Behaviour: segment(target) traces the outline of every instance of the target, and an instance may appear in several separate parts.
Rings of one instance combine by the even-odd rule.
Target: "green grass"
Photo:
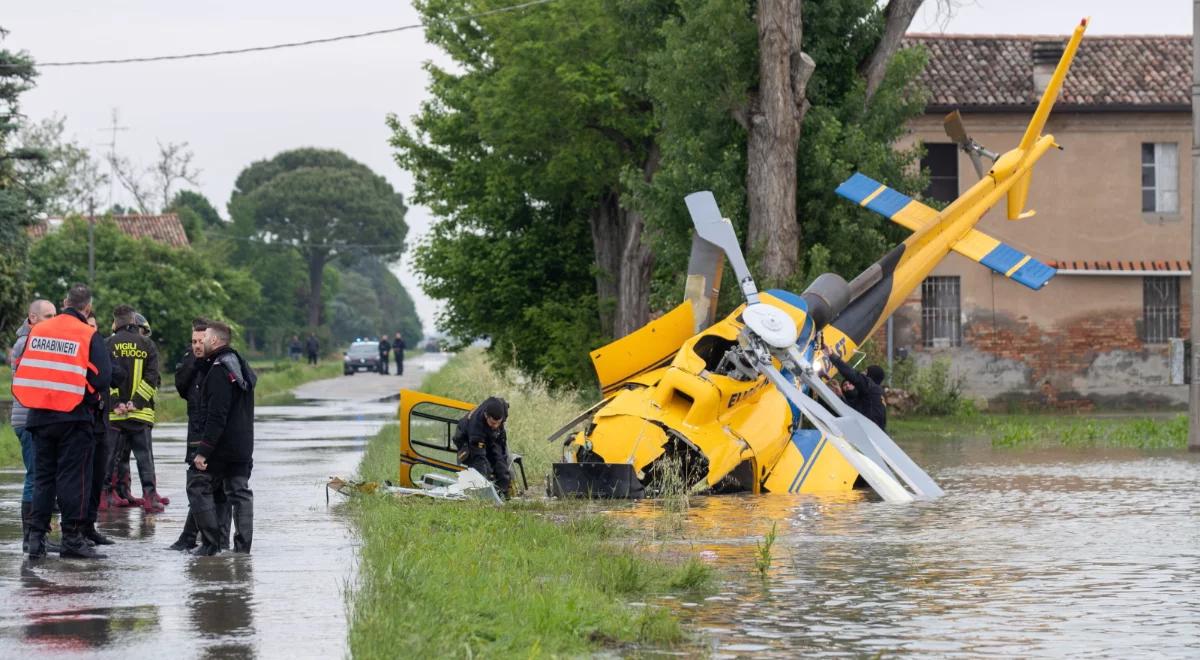
[[[631,606],[661,593],[706,592],[714,580],[713,569],[695,559],[680,561],[646,547],[648,540],[594,512],[585,502],[515,501],[498,508],[476,502],[440,502],[419,498],[398,499],[382,495],[356,496],[351,508],[363,539],[359,583],[346,595],[351,625],[349,640],[353,657],[554,657],[588,655],[598,651],[673,646],[685,639],[679,621],[670,611],[655,605]],[[524,453],[540,475],[548,468],[552,453],[539,449],[548,434],[577,411],[577,402],[556,400],[540,386],[494,372],[480,353],[467,351],[427,380],[424,390],[474,402],[492,393],[511,401],[510,446]],[[398,471],[397,427],[390,424],[369,442],[360,467],[360,478],[370,481],[392,480]]]
[[[1003,448],[1062,447],[1077,448],[1124,448],[1154,450],[1186,448],[1188,423],[1186,414],[1169,417],[1069,415],[1038,415],[978,414],[961,417],[912,417],[889,421],[889,430],[898,437],[933,437],[946,438],[981,437],[990,441],[993,446]]]
[[[295,400],[290,391],[299,385],[315,380],[335,377],[342,374],[342,362],[335,360],[326,360],[316,366],[309,366],[303,363],[282,360],[274,363],[267,363],[270,367],[262,370],[263,364],[255,362],[251,367],[259,370],[255,393],[255,405],[280,405],[290,403]],[[157,396],[156,407],[156,417],[159,422],[181,421],[186,419],[186,403],[175,391],[172,384],[168,389],[160,389]],[[163,373],[164,382],[173,384],[171,373]]]
[[[0,423],[0,468],[4,469],[18,467],[23,465],[19,442],[12,426],[7,423]]]

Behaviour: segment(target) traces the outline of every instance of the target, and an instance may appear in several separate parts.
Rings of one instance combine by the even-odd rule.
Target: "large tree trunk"
[[[308,321],[309,328],[319,327],[322,305],[323,270],[327,260],[327,254],[309,254],[307,257],[309,272]]]
[[[791,277],[797,270],[800,242],[796,194],[796,156],[803,119],[807,109],[806,86],[816,66],[811,58],[801,51],[802,27],[801,3],[794,0],[761,0],[757,9],[759,52],[759,85],[741,119],[748,132],[747,194],[749,217],[748,246],[751,254],[758,257],[758,277],[765,282],[780,282]]]

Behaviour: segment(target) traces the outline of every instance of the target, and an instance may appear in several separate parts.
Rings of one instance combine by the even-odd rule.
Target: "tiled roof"
[[[1134,261],[1126,260],[1103,260],[1101,261],[1048,261],[1047,265],[1060,270],[1091,271],[1105,272],[1109,271],[1184,272],[1191,271],[1191,260],[1155,260],[1151,261],[1141,260]]]
[[[111,217],[124,234],[136,238],[148,238],[173,247],[186,247],[190,244],[181,222],[175,212],[158,215],[116,215]],[[39,221],[29,228],[29,235],[34,239],[38,239],[55,230],[61,225],[63,218],[51,217]],[[96,221],[103,220],[98,215]],[[84,220],[90,219],[85,215]]]
[[[1190,110],[1191,100],[1192,39],[1190,35],[1159,35],[1155,36],[1097,36],[1083,39],[1056,107],[1084,110]],[[1035,91],[1033,79],[1033,45],[1051,42],[1065,46],[1066,36],[998,35],[945,35],[911,34],[906,37],[906,44],[921,44],[928,50],[929,62],[919,80],[931,94],[929,111],[942,111],[953,108],[1000,109],[1025,109],[1035,107],[1040,95]]]

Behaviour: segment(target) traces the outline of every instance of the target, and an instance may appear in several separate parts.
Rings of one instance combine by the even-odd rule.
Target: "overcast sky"
[[[394,164],[384,119],[389,112],[406,118],[414,114],[427,92],[423,62],[445,58],[425,42],[420,29],[393,34],[304,48],[203,59],[107,66],[42,68],[37,88],[22,96],[23,111],[33,119],[65,114],[69,133],[101,155],[108,150],[112,109],[117,108],[123,130],[116,134],[118,152],[146,165],[154,158],[157,142],[188,142],[195,153],[202,191],[223,214],[236,176],[245,165],[289,148],[312,146],[340,149],[385,176],[406,196],[411,192],[411,178]],[[28,51],[40,62],[138,57],[235,48],[304,40],[413,24],[419,19],[409,3],[377,0],[334,3],[305,0],[211,0],[189,3],[136,0],[97,2],[7,2],[0,25],[11,32],[2,47]],[[1191,3],[1186,0],[1053,0],[962,0],[950,19],[934,11],[934,0],[928,0],[911,27],[913,32],[1067,34],[1083,15],[1094,18],[1088,34],[1191,34]],[[432,329],[437,304],[422,294],[405,260],[393,267],[416,300],[425,328]],[[418,238],[432,220],[425,208],[413,207],[407,216],[412,239]]]

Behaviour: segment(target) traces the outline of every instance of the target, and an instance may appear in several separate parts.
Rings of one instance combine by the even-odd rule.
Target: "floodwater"
[[[698,631],[704,651],[716,657],[895,656],[974,657],[1200,657],[1200,457],[1183,453],[993,449],[984,441],[905,442],[906,449],[948,492],[941,500],[910,505],[889,505],[857,493],[833,497],[749,496],[693,498],[684,518],[665,528],[666,517],[653,502],[610,514],[645,528],[666,542],[665,551],[700,557],[722,570],[717,592],[706,596],[659,599]],[[778,535],[765,580],[755,568],[758,547],[775,524]]]
[[[254,472],[250,484],[256,497],[253,554],[194,557],[166,549],[179,535],[186,513],[183,424],[162,424],[154,432],[159,491],[172,499],[165,513],[145,516],[139,508],[101,512],[100,529],[118,543],[104,548],[110,559],[99,561],[62,560],[55,555],[31,563],[20,554],[19,500],[23,474],[18,469],[0,474],[0,657],[63,656],[130,658],[165,653],[171,658],[340,657],[348,656],[345,589],[354,582],[358,542],[341,507],[328,506],[324,484],[330,475],[350,476],[356,471],[366,440],[395,415],[396,401],[339,400],[337,380],[325,400],[295,406],[257,407]],[[412,387],[437,360],[412,359],[404,377],[359,374],[346,384],[363,391],[366,379],[379,379],[378,393],[397,393],[401,386]]]

